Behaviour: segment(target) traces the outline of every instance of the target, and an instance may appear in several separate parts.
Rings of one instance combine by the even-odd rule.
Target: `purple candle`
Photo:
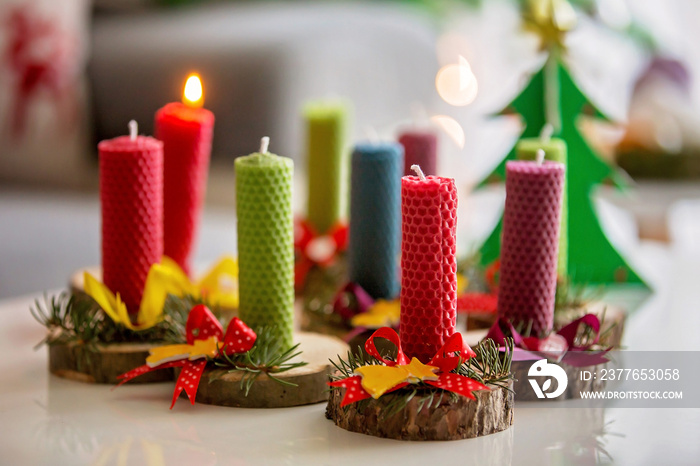
[[[404,146],[404,176],[410,176],[414,174],[411,168],[412,164],[420,166],[426,176],[437,174],[437,135],[429,130],[411,130],[403,132],[400,136],[398,140],[400,144]]]
[[[543,336],[552,330],[557,276],[558,246],[562,197],[565,168],[564,164],[553,162],[511,161],[506,164],[506,200],[503,225],[500,278],[498,298],[498,314],[524,330],[531,326],[531,336]]]

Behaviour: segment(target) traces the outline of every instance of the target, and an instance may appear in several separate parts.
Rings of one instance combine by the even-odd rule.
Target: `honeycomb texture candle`
[[[552,138],[548,140],[543,140],[540,138],[526,138],[519,141],[516,147],[517,158],[521,160],[528,160],[532,161],[536,160],[537,150],[542,149],[545,153],[545,159],[550,161],[562,163],[566,166],[567,162],[567,146],[565,141],[559,138]],[[558,252],[558,262],[557,269],[559,277],[567,277],[568,273],[568,200],[566,177],[568,176],[565,172],[565,177],[562,196],[560,230]]]
[[[455,330],[457,293],[456,262],[456,232],[457,190],[453,179],[431,176],[423,179],[413,176],[402,177],[401,188],[402,234],[401,255],[400,336],[403,349],[409,356],[416,357],[426,364]]]
[[[401,145],[394,143],[384,144],[358,144],[352,154],[350,216],[348,258],[350,281],[358,284],[375,299],[392,299],[398,294],[398,263],[400,235],[401,178],[403,169],[403,149]]]
[[[315,103],[307,106],[304,111],[306,126],[308,195],[307,219],[319,234],[323,234],[344,218],[347,201],[348,158],[346,153],[345,140],[347,109],[342,103]]]
[[[552,329],[557,276],[557,260],[562,194],[564,182],[565,168],[563,164],[555,162],[538,163],[526,161],[511,161],[506,164],[506,196],[501,253],[501,263],[498,302],[498,315],[508,319],[516,326],[531,327],[531,336],[543,336]]]
[[[239,313],[242,320],[254,329],[264,326],[274,328],[275,335],[282,340],[285,346],[290,347],[293,343],[294,265],[292,199],[293,160],[264,152],[238,158],[235,162],[239,274]]]
[[[192,255],[196,241],[206,187],[212,140],[214,121],[214,113],[202,108],[193,108],[180,103],[171,103],[158,110],[155,119],[155,134],[157,139],[163,141],[164,149],[164,254],[174,260],[189,274]]]
[[[119,293],[130,314],[138,312],[147,275],[152,264],[159,262],[163,253],[163,144],[154,138],[140,136],[133,138],[123,136],[99,142],[99,170],[102,231],[102,258],[103,282],[112,292]]]
[[[398,141],[404,148],[404,175],[409,176],[414,173],[410,170],[412,165],[419,165],[426,175],[437,175],[437,134],[428,130],[412,130],[403,132],[399,137]]]

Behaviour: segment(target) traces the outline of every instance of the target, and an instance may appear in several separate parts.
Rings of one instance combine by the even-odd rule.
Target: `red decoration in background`
[[[189,276],[191,265],[191,259],[197,236],[206,189],[213,133],[214,119],[213,113],[203,108],[193,108],[180,103],[171,103],[158,110],[155,117],[155,137],[164,143],[164,254],[176,261]]]
[[[128,135],[98,143],[102,232],[102,258],[103,282],[108,289],[120,295],[130,314],[138,312],[147,275],[152,265],[159,262],[163,254],[163,160],[162,143],[150,137],[138,136],[132,140]]]
[[[31,6],[17,6],[10,9],[8,15],[4,18],[7,34],[7,46],[5,50],[5,58],[15,86],[11,117],[11,133],[14,138],[19,138],[25,133],[30,103],[44,91],[51,99],[57,108],[58,120],[67,123],[74,123],[77,112],[74,103],[75,89],[71,74],[77,55],[75,49],[74,39],[62,31],[55,22],[40,17]],[[59,112],[62,107],[65,112]]]
[[[469,313],[475,311],[480,312],[495,313],[497,310],[497,306],[498,300],[496,295],[481,293],[464,293],[457,298],[457,309],[459,313]]]
[[[305,220],[295,219],[294,245],[297,256],[295,266],[295,288],[299,291],[303,288],[308,272],[315,266],[326,267],[333,263],[338,254],[342,252],[347,248],[348,240],[348,226],[344,224],[337,224],[332,227],[327,234],[319,235],[313,227]]]
[[[402,198],[401,295],[400,334],[406,350],[423,362],[427,361],[445,342],[455,332],[457,295],[456,227],[457,207],[457,190],[453,179],[429,176],[424,181],[414,176],[402,177]]]
[[[464,342],[461,333],[455,333],[446,339],[445,343],[430,359],[427,365],[437,367],[438,380],[425,380],[424,383],[449,391],[453,392],[471,399],[476,399],[471,392],[475,390],[488,389],[488,387],[473,379],[451,372],[458,367],[461,362],[475,356],[474,351]],[[388,367],[403,366],[409,364],[409,357],[404,353],[399,336],[393,329],[386,327],[376,330],[365,343],[365,351]],[[362,377],[358,375],[328,383],[330,386],[347,388],[340,407],[372,397],[361,385]],[[384,338],[396,346],[396,359],[386,359],[377,350],[374,342],[374,338]],[[404,382],[398,384],[385,393],[389,393],[409,385]]]
[[[511,161],[506,164],[506,201],[504,213],[500,276],[498,291],[498,314],[515,324],[531,325],[533,337],[545,335],[552,329],[557,277],[557,269],[562,193],[565,170],[564,164],[547,161],[541,164],[529,161]]]
[[[254,331],[236,316],[230,321],[225,336],[221,324],[205,305],[196,305],[190,312],[186,325],[186,340],[188,345],[193,345],[198,341],[205,341],[214,336],[219,341],[223,340],[223,344],[220,348],[226,355],[245,353],[253,347],[257,337]],[[202,355],[194,355],[199,359],[189,360],[187,354],[183,354],[179,360],[167,362],[151,367],[147,363],[119,376],[120,382],[117,387],[140,375],[156,370],[174,367],[183,367],[176,384],[170,409],[173,408],[181,392],[185,391],[192,405],[194,405],[199,382],[207,361]]]

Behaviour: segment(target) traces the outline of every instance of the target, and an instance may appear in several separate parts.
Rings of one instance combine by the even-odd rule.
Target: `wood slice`
[[[294,342],[299,342],[302,353],[297,359],[307,362],[305,366],[274,375],[278,378],[297,385],[296,387],[284,385],[271,379],[264,374],[259,376],[246,397],[245,388],[241,386],[242,373],[220,369],[206,368],[202,376],[196,398],[197,402],[214,405],[253,408],[272,408],[298,406],[326,401],[329,395],[328,381],[332,366],[329,359],[337,359],[338,355],[345,356],[349,348],[345,343],[334,337],[310,333],[296,333]]]
[[[480,437],[508,429],[513,423],[514,401],[512,392],[499,387],[494,387],[490,390],[482,390],[473,392],[477,400],[470,400],[460,395],[456,400],[447,392],[438,406],[424,407],[419,412],[418,408],[420,401],[417,396],[410,400],[404,409],[393,415],[383,417],[382,412],[395,397],[401,395],[385,394],[377,400],[371,399],[365,402],[353,403],[341,409],[340,405],[343,394],[343,389],[332,390],[326,411],[326,417],[340,427],[349,431],[385,438],[419,441],[436,440],[453,440]]]
[[[89,383],[115,384],[119,382],[118,376],[144,364],[150,349],[157,345],[142,343],[126,343],[97,346],[96,350],[89,349],[84,344],[71,343],[67,344],[49,344],[49,370],[52,374],[64,378]],[[174,380],[174,373],[172,369],[164,369],[145,374],[128,382],[137,384],[165,382]]]

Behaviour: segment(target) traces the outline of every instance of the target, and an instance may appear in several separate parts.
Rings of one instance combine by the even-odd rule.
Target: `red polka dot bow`
[[[223,328],[217,319],[206,306],[200,304],[192,308],[186,323],[186,344],[168,345],[155,348],[151,350],[145,364],[119,376],[120,382],[117,387],[136,377],[156,370],[174,367],[182,367],[174,392],[171,408],[173,408],[180,394],[184,390],[193,405],[194,403],[199,383],[208,359],[214,358],[222,352],[228,355],[248,352],[253,346],[257,337],[254,331],[238,318],[234,317],[230,322],[224,335]]]
[[[460,333],[453,334],[428,363],[424,364],[415,357],[411,359],[403,352],[398,334],[391,328],[385,327],[377,330],[367,341],[365,345],[366,352],[382,364],[369,364],[356,369],[353,376],[328,383],[333,387],[345,387],[345,394],[341,404],[343,406],[372,397],[376,399],[383,395],[412,384],[423,383],[464,396],[471,399],[476,399],[471,391],[489,388],[475,380],[453,372],[463,361],[476,355],[474,351],[464,342]],[[396,360],[385,359],[377,349],[374,342],[374,338],[384,338],[396,346]]]
[[[295,286],[297,290],[301,290],[305,283],[307,275],[313,266],[327,267],[332,263],[338,254],[346,249],[348,240],[348,229],[347,225],[341,224],[337,224],[324,234],[317,233],[313,227],[307,222],[303,220],[296,220],[294,233],[295,239],[294,243],[297,256],[295,268]]]

